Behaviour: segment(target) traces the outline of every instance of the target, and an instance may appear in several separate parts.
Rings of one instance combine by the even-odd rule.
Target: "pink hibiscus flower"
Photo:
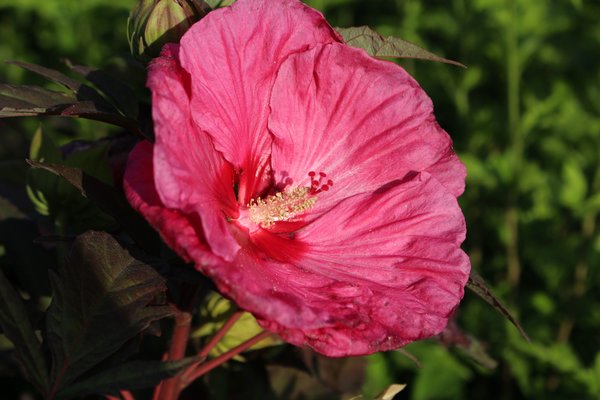
[[[328,356],[360,355],[397,348],[409,342],[439,333],[460,301],[469,272],[469,259],[460,248],[465,236],[465,221],[455,198],[463,192],[465,169],[452,150],[450,137],[436,124],[429,97],[403,69],[392,63],[371,58],[364,51],[347,46],[318,12],[295,0],[239,0],[230,7],[213,11],[185,34],[179,45],[168,45],[150,67],[148,84],[152,92],[156,143],[140,142],[130,156],[123,184],[129,201],[161,234],[170,247],[215,282],[221,292],[256,317],[262,326],[294,344],[309,346]]]

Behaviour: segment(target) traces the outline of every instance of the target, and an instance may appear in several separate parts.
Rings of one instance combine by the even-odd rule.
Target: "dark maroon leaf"
[[[44,77],[63,86],[75,94],[76,98],[81,101],[93,101],[99,107],[111,112],[116,112],[113,106],[103,98],[104,97],[91,87],[69,77],[58,71],[41,66],[18,61],[8,61],[7,63],[21,67]]]
[[[41,66],[33,64],[23,62],[19,61],[5,61],[9,64],[15,65],[28,70],[44,77],[54,82],[62,85],[74,92],[78,92],[81,83],[69,77],[58,71]]]
[[[126,85],[120,84],[115,80],[96,70],[87,70],[81,66],[83,72],[87,71],[91,81],[101,87],[102,91],[115,102],[116,107],[111,104],[103,95],[93,88],[77,81],[57,71],[36,65],[15,61],[11,63],[36,73],[66,87],[71,93],[58,92],[35,86],[27,86],[0,84],[0,117],[12,117],[42,115],[56,115],[85,118],[104,122],[124,128],[142,137],[138,122],[135,118],[137,114],[137,102],[133,93]]]
[[[34,332],[25,306],[20,296],[5,277],[0,269],[0,326],[5,336],[14,344],[17,356],[21,361],[30,380],[41,392],[45,391],[48,387],[49,380],[47,363],[41,351],[41,344]]]
[[[0,84],[0,118],[5,117],[33,116],[38,115],[58,115],[70,117],[78,117],[100,121],[125,128],[141,137],[142,135],[136,120],[124,116],[105,107],[100,107],[94,101],[78,101],[73,95],[54,91],[34,86],[23,86]]]
[[[0,117],[28,116],[42,114],[55,114],[59,112],[75,102],[76,100],[73,96],[65,93],[53,91],[39,87],[33,86],[21,86],[5,84],[0,84]]]
[[[455,320],[450,320],[443,332],[438,337],[440,342],[446,346],[453,346],[460,350],[464,355],[487,369],[493,369],[497,367],[497,362],[487,353],[483,344],[478,339],[462,330],[458,325]]]
[[[65,116],[78,117],[95,120],[122,127],[132,132],[141,137],[143,136],[139,128],[137,121],[114,112],[109,112],[97,107],[96,103],[89,101],[82,101],[72,104],[61,111],[60,115]]]
[[[138,104],[136,96],[134,92],[129,86],[102,70],[68,63],[69,67],[74,71],[85,77],[88,81],[93,83],[107,98],[109,98],[124,115],[130,118],[137,118],[138,110]]]
[[[436,55],[414,44],[399,38],[391,37],[384,37],[367,26],[359,26],[361,27],[339,28],[335,28],[341,35],[348,45],[363,49],[372,56],[380,58],[408,58],[439,62],[450,64],[465,68],[462,63],[444,58]]]
[[[152,322],[171,315],[173,310],[168,306],[154,305],[156,297],[163,296],[166,289],[165,280],[149,265],[136,259],[110,235],[104,232],[90,231],[78,237],[73,244],[67,260],[59,275],[51,273],[53,299],[47,314],[47,337],[52,359],[51,380],[54,394],[118,350],[129,340],[149,327]]]
[[[483,278],[476,272],[472,269],[469,279],[466,286],[477,295],[488,303],[501,314],[507,318],[518,330],[524,339],[530,341],[529,337],[521,325],[502,302],[498,299],[488,287]]]
[[[189,357],[181,360],[168,362],[154,361],[132,361],[100,373],[90,378],[75,383],[62,391],[58,393],[58,397],[71,398],[76,396],[80,396],[94,394],[116,394],[121,390],[125,389],[129,390],[146,388],[154,386],[164,379],[175,376],[185,368],[198,360],[196,357]]]

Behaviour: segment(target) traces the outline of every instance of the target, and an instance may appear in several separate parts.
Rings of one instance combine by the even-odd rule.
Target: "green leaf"
[[[47,338],[52,357],[52,380],[54,388],[62,388],[114,353],[129,340],[150,326],[152,322],[173,314],[169,306],[152,305],[156,298],[163,295],[166,289],[165,281],[152,267],[136,259],[108,233],[91,231],[77,237],[66,262],[59,275],[51,273],[53,300],[47,313]]]
[[[585,205],[585,211],[591,213],[591,212],[595,213],[600,211],[600,193],[596,193],[588,198]]]
[[[493,293],[487,286],[486,282],[484,280],[478,273],[472,269],[466,287],[472,291],[489,304],[512,323],[518,330],[522,337],[528,341],[531,340],[521,325],[507,308]]]
[[[580,166],[576,162],[567,161],[563,167],[562,175],[563,179],[562,180],[563,184],[560,191],[560,199],[562,204],[576,211],[581,211],[584,205],[585,198],[588,190],[588,186],[586,178]]]
[[[58,177],[48,177],[47,173],[42,172],[29,169],[27,176],[27,194],[38,212],[43,215],[50,215],[50,206],[47,195],[56,191]],[[58,163],[62,161],[62,155],[58,147],[51,138],[43,132],[40,125],[36,131],[32,139],[30,147],[29,156],[32,160]]]
[[[341,35],[348,45],[365,50],[369,55],[380,58],[408,58],[439,62],[450,64],[461,67],[466,68],[462,63],[444,58],[436,55],[414,44],[399,38],[382,36],[367,26],[361,26],[359,27],[341,28],[337,27],[335,28]]]
[[[22,363],[30,380],[40,391],[44,392],[48,387],[49,380],[47,363],[41,351],[41,344],[34,332],[26,309],[21,298],[0,270],[0,326],[4,334],[14,345],[18,357]]]
[[[211,9],[214,9],[231,5],[235,0],[204,0],[205,3],[209,5]]]
[[[58,393],[56,397],[63,398],[69,398],[83,396],[93,394],[114,394],[119,391],[124,389],[131,390],[152,387],[159,383],[161,380],[175,376],[185,368],[198,360],[196,357],[189,357],[181,360],[165,362],[157,361],[132,361],[111,369],[102,372],[92,377],[73,384]]]
[[[201,314],[204,324],[198,329],[192,333],[192,337],[198,338],[209,337],[215,334],[236,309],[235,307],[228,299],[224,298],[217,293],[212,293],[201,307]],[[245,312],[231,328],[217,345],[213,348],[209,354],[214,357],[224,353],[250,339],[264,330],[259,326],[252,314]],[[275,337],[271,336],[252,346],[249,350],[255,350],[280,344],[282,342]],[[244,359],[240,356],[233,358],[241,362]]]
[[[389,386],[395,381],[393,368],[388,361],[384,353],[378,353],[368,356],[368,363],[365,370],[366,376],[365,383],[362,388],[362,391],[367,399],[375,396],[375,394],[381,392],[382,388]]]
[[[422,366],[411,385],[412,389],[411,398],[417,400],[426,400],[461,399],[465,398],[467,384],[474,374],[470,369],[461,363],[448,351],[444,348],[438,345],[431,345],[428,343],[418,343],[411,345],[410,351],[415,353],[422,362]]]
[[[51,138],[42,131],[41,127],[38,127],[31,142],[29,157],[33,160],[51,162],[60,162],[62,159],[62,155],[58,147]]]

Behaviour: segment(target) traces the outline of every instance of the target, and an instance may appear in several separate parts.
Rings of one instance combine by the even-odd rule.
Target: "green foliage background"
[[[600,3],[594,0],[312,0],[307,3],[323,11],[334,26],[368,25],[384,35],[395,35],[414,42],[440,55],[463,62],[468,69],[417,61],[401,61],[433,98],[439,122],[453,137],[456,150],[468,168],[467,189],[461,201],[468,223],[467,249],[473,264],[520,319],[533,341],[527,344],[505,320],[473,295],[467,294],[456,318],[462,327],[479,338],[499,364],[495,370],[484,370],[457,351],[449,351],[436,342],[421,342],[407,347],[422,363],[420,368],[399,352],[370,356],[363,392],[372,396],[391,383],[408,383],[408,389],[396,398],[417,399],[600,399],[600,236],[597,224],[600,207],[600,52]],[[133,0],[0,0],[0,60],[16,59],[61,69],[60,57],[91,66],[105,65],[113,55],[128,53],[124,26]],[[0,121],[0,159],[24,159],[38,120],[20,122]],[[77,138],[98,138],[112,133],[106,125],[90,122],[49,120],[49,131],[60,144]],[[20,68],[1,65],[0,81],[14,83],[42,83]]]

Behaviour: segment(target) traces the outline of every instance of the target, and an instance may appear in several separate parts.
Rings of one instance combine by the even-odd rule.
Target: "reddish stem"
[[[192,318],[190,313],[186,312],[178,312],[175,319],[175,324],[167,359],[173,361],[182,359],[185,355],[186,350],[191,327],[191,322]],[[156,388],[155,396],[162,400],[174,400],[178,398],[180,391],[180,375],[179,375],[164,381],[159,385],[161,386]],[[157,392],[159,392],[158,397]]]
[[[163,384],[163,381],[161,381],[154,389],[152,400],[159,400]]]
[[[121,392],[120,390],[120,394],[124,400],[135,400],[135,398],[131,392],[126,390],[122,390]]]
[[[235,311],[229,318],[211,339],[198,354],[198,355],[202,360],[206,358],[210,352],[221,340],[231,328],[239,319],[243,315],[243,311]]]
[[[208,372],[222,364],[271,335],[271,332],[263,331],[245,342],[209,361],[196,368],[193,372],[189,374],[189,380],[190,382],[197,379]]]
[[[244,311],[235,311],[209,341],[201,350],[198,354],[199,361],[191,365],[185,370],[181,376],[180,385],[180,390],[182,390],[186,387],[194,380],[189,378],[194,372],[194,371],[206,358],[210,352],[222,339],[231,328],[239,319],[242,315]]]

